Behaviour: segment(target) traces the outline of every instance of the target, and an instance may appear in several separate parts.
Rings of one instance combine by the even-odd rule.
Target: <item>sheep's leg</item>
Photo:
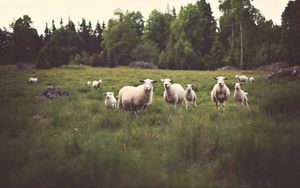
[[[245,101],[247,108],[248,110],[249,108],[248,101],[247,100]]]
[[[195,107],[198,107],[196,100],[194,102]]]
[[[187,111],[188,109],[188,101],[185,101],[185,105]]]
[[[224,112],[225,110],[225,100],[222,104],[222,108]]]

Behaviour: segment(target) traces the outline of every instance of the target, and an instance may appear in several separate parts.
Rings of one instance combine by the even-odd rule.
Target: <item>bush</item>
[[[89,53],[84,51],[85,52],[80,53],[82,54],[77,54],[71,58],[70,62],[68,63],[75,65],[79,65],[81,64],[86,65],[90,64],[90,58]]]
[[[106,66],[105,58],[103,50],[102,52],[99,53],[101,54],[96,54],[96,53],[91,56],[90,61],[90,65],[94,67],[102,66],[102,67]]]

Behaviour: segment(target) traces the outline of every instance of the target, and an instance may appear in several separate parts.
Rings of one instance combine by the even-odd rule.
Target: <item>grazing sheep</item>
[[[254,80],[255,81],[254,77],[250,77],[249,80],[251,84]]]
[[[37,83],[38,79],[39,78],[30,77],[28,81],[30,82],[28,83]]]
[[[172,83],[173,81],[167,78],[168,79],[161,79],[161,82],[163,82],[163,85],[165,89],[164,91],[163,98],[166,102],[172,104],[176,107],[177,104],[181,104],[185,99],[185,91],[183,87],[179,84],[175,83],[174,84]]]
[[[104,103],[106,107],[111,108],[116,108],[117,106],[117,101],[115,97],[114,98],[114,93],[112,92],[107,92],[103,94],[105,97],[105,101]]]
[[[156,81],[150,79],[146,79],[144,80],[140,80],[143,84],[136,87],[132,86],[126,86],[122,87],[119,91],[118,98],[118,107],[127,111],[132,111],[136,116],[138,111],[139,110],[143,108],[144,112],[148,106],[152,103],[153,91],[153,83],[156,83]]]
[[[100,88],[102,81],[103,80],[97,80],[99,81],[95,80],[93,81],[92,82],[92,87],[95,88]]]
[[[218,81],[217,82],[214,86],[211,92],[211,98],[214,103],[215,103],[217,108],[220,109],[221,105],[222,105],[224,111],[225,109],[225,104],[227,100],[230,95],[230,91],[228,87],[226,86],[224,81],[228,78],[221,76],[213,78]]]
[[[193,86],[192,84],[188,84],[186,85],[185,96],[185,101],[186,109],[188,109],[188,102],[193,102],[196,107],[197,107],[197,102],[196,104],[197,97],[195,91],[193,90]]]
[[[238,82],[243,83],[241,82],[246,82],[250,79],[246,76],[244,75],[238,76],[240,75],[235,75],[236,78]]]
[[[249,110],[248,99],[247,97],[248,93],[242,90],[241,87],[242,83],[234,83],[234,89],[235,87],[234,96],[235,102],[235,106],[237,106],[237,104],[241,104],[242,107],[245,103],[246,105]]]
[[[87,81],[87,86],[91,86],[92,84],[92,82],[91,81]]]

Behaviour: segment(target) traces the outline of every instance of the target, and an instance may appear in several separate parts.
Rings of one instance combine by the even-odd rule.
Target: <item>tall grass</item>
[[[264,79],[265,73],[257,71],[244,73],[255,77],[257,81],[253,84],[246,84],[242,87],[249,93],[250,110],[235,108],[231,95],[224,112],[217,111],[210,98],[210,91],[214,83],[213,76],[224,75],[230,78],[226,83],[233,92],[234,75],[241,73],[236,71],[221,72],[217,71],[180,71],[158,70],[140,70],[123,67],[111,69],[105,68],[56,68],[48,70],[32,70],[18,71],[10,66],[1,66],[0,72],[0,186],[82,186],[105,187],[109,186],[142,187],[146,186],[161,187],[188,187],[299,186],[300,164],[298,160],[300,153],[299,93],[300,89],[299,80],[280,80],[270,81]],[[195,83],[200,105],[197,109],[192,106],[187,110],[183,107],[174,108],[162,101],[163,87],[159,82],[154,87],[154,103],[136,118],[129,113],[115,109],[106,109],[103,104],[104,98],[102,94],[107,91],[117,92],[123,85],[137,85],[140,79],[149,78],[158,80],[168,77],[182,84]],[[64,88],[70,92],[70,96],[52,100],[37,97],[46,85],[52,85]],[[103,88],[93,89],[86,86],[86,80],[103,79]],[[29,76],[39,76],[39,82],[35,85],[31,85],[26,82]]]

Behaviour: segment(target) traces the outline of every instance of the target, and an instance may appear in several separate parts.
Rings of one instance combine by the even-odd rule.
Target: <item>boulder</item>
[[[128,65],[131,67],[137,68],[150,69],[157,69],[159,68],[155,65],[154,64],[142,61],[135,61],[133,62],[132,62]]]

